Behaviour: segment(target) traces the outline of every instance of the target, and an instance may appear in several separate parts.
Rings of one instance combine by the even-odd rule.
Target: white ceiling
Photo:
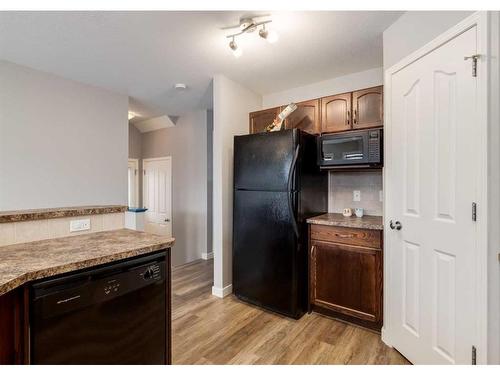
[[[269,45],[255,33],[245,35],[236,41],[243,47],[243,56],[236,60],[227,45],[226,32],[219,28],[236,24],[244,12],[0,12],[0,58],[64,77],[127,94],[131,97],[131,109],[147,117],[165,114],[176,116],[199,106],[214,74],[221,73],[260,94],[275,92],[367,69],[382,66],[382,32],[400,16],[403,12],[342,12],[338,11],[310,12],[271,12],[273,21],[271,25],[280,35],[279,43]],[[179,81],[189,86],[184,92],[176,92],[172,86]],[[250,15],[266,14],[254,12]]]

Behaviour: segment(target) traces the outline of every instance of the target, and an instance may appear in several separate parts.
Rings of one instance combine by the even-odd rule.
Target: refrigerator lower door
[[[236,190],[234,200],[233,257],[233,290],[235,295],[243,300],[291,317],[298,318],[302,315],[304,308],[301,304],[297,288],[298,276],[297,239],[293,227],[293,214],[290,210],[287,192],[253,191],[246,191]]]

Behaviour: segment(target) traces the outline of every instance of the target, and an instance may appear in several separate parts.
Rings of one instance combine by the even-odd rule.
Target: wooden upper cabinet
[[[380,86],[352,92],[353,118],[353,129],[377,127],[383,126],[383,86]]]
[[[264,110],[249,113],[249,134],[264,132],[266,127],[270,125],[274,120],[280,112],[280,107],[275,107],[277,108],[272,108]]]
[[[321,98],[321,132],[324,133],[344,131],[351,129],[351,93],[347,93]]]
[[[318,134],[321,132],[320,125],[320,108],[319,99],[315,99],[317,100],[312,100],[296,103],[297,109],[293,112],[290,115],[285,121],[285,128],[290,129],[297,128],[311,134]]]

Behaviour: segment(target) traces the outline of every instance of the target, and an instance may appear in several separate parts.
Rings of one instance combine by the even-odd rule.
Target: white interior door
[[[386,200],[386,221],[401,222],[401,230],[387,228],[386,249],[390,250],[388,268],[390,284],[385,292],[388,297],[390,341],[393,346],[415,364],[471,364],[475,333],[474,289],[475,279],[475,224],[472,218],[472,204],[475,200],[478,163],[475,150],[479,141],[476,127],[476,79],[472,75],[472,62],[463,58],[476,54],[476,27],[473,27],[392,75],[390,79],[390,138],[386,139],[390,152],[385,183],[388,189]]]
[[[172,236],[172,214],[171,205],[172,181],[171,156],[166,158],[148,159],[143,159],[143,200],[144,206],[148,209],[145,214],[145,231],[161,235]]]
[[[138,186],[139,188],[138,179],[139,175],[138,164],[138,159],[129,159],[128,162],[128,207],[138,207],[139,203],[138,200],[139,195]]]

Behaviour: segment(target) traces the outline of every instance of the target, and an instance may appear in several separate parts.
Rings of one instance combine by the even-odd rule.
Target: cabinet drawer
[[[380,249],[382,244],[381,231],[377,230],[362,229],[331,226],[312,224],[310,230],[311,240],[317,240],[345,244],[361,246]]]

